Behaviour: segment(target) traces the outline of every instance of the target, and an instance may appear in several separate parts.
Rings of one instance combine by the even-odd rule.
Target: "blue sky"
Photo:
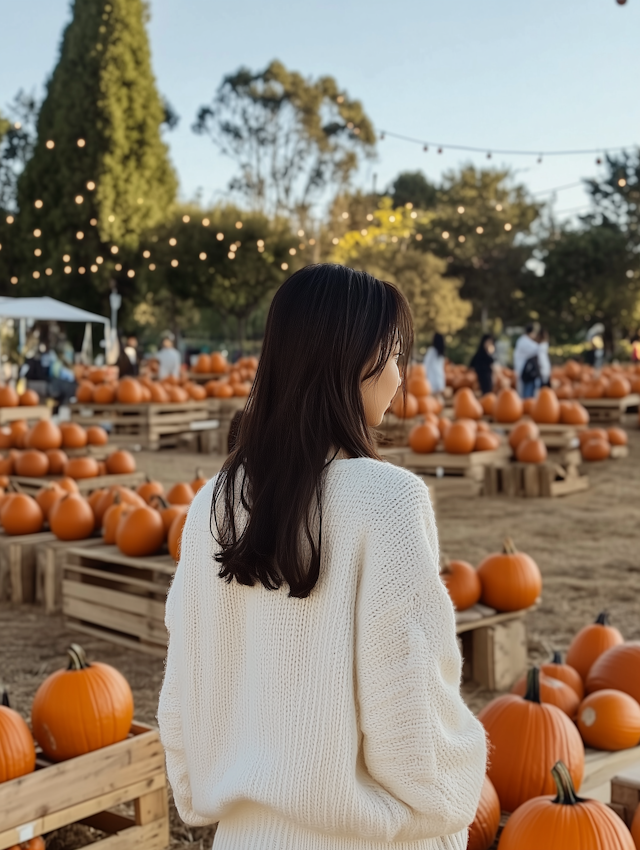
[[[377,129],[440,142],[493,148],[542,150],[606,148],[640,143],[639,79],[640,75],[640,0],[630,0],[622,7],[613,0],[407,0],[391,3],[378,0],[304,0],[296,3],[283,0],[244,0],[243,4],[192,0],[151,0],[150,35],[153,63],[159,86],[181,117],[179,127],[167,136],[185,200],[200,191],[204,203],[222,198],[232,168],[206,138],[193,135],[190,128],[197,109],[212,96],[223,75],[245,65],[258,70],[275,57],[306,75],[332,74],[350,95],[361,100]],[[0,42],[2,46],[0,109],[7,104],[19,88],[40,91],[56,60],[62,28],[69,17],[69,0],[0,0]],[[469,161],[487,166],[486,155],[446,151],[441,155],[388,137],[379,144],[379,158],[358,175],[360,185],[369,187],[376,172],[378,187],[387,185],[400,170],[422,169],[435,181],[443,171]],[[492,165],[509,165],[540,199],[550,197],[545,191],[598,174],[594,155],[537,158],[493,155]],[[584,210],[585,195],[580,186],[558,192],[555,207],[561,218]]]

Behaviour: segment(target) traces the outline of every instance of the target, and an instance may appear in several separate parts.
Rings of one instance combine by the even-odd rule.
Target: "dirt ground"
[[[487,553],[498,550],[503,538],[509,536],[538,562],[543,576],[543,602],[527,619],[530,660],[545,660],[555,648],[565,651],[574,633],[605,608],[626,639],[640,639],[640,431],[634,425],[630,430],[630,458],[587,466],[592,487],[584,493],[559,499],[447,498],[438,500],[437,515],[442,548],[448,555],[477,564]],[[0,604],[0,679],[9,689],[13,706],[27,718],[33,694],[44,677],[64,664],[66,647],[78,635],[66,630],[61,616],[45,617],[37,607],[24,606],[16,609],[5,603]],[[83,635],[82,642],[90,659],[99,659],[118,667],[132,684],[136,707],[135,715],[138,720],[153,724],[163,669],[163,661]],[[167,451],[138,455],[138,466],[167,483],[190,478],[197,465],[211,475],[219,468],[222,459]],[[191,829],[182,824],[171,804],[171,847],[210,847],[214,829]],[[86,827],[71,827],[52,834],[47,841],[48,850],[67,850],[87,844]],[[495,694],[465,684],[464,696],[475,711]]]

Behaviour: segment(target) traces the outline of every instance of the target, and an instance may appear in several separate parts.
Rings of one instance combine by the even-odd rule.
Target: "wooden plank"
[[[526,629],[523,620],[519,618],[475,629],[473,633],[473,644],[472,673],[474,681],[490,690],[507,690],[527,669],[527,659]]]
[[[140,639],[125,636],[120,633],[102,627],[89,625],[71,618],[66,618],[65,624],[68,629],[90,635],[114,644],[145,653],[161,659],[165,659],[167,652],[166,645],[162,645]]]
[[[577,477],[569,477],[564,480],[552,482],[550,488],[550,496],[555,497],[564,496],[586,491],[590,486],[588,476],[579,476]]]
[[[63,541],[56,539],[35,545],[36,565],[35,588],[35,601],[43,606],[46,614],[53,613],[61,609],[62,573],[67,551],[70,547],[79,548],[77,547],[88,548],[104,544],[101,537],[95,537],[80,541]]]
[[[89,846],[95,850],[131,850],[135,847],[139,847],[145,850],[161,850],[167,846],[169,838],[168,817],[162,821],[155,821],[145,825],[135,826],[104,839],[94,842]]]
[[[623,459],[628,457],[629,453],[629,447],[626,445],[611,445],[610,459]]]
[[[145,474],[141,470],[133,473],[99,476],[75,480],[79,490],[83,494],[99,489],[117,485],[135,487],[145,480]],[[32,493],[55,482],[60,480],[62,476],[29,477],[12,475],[9,480],[25,492]]]
[[[51,408],[46,405],[37,405],[29,406],[25,405],[14,407],[0,407],[0,426],[13,422],[21,420],[31,421],[38,420],[48,420],[51,416]]]
[[[39,532],[35,534],[10,536],[5,534],[0,534],[0,598],[10,599],[14,604],[21,604],[35,601],[36,547],[41,542],[55,539],[53,534],[49,532]]]
[[[96,565],[96,563],[111,564],[118,564],[136,569],[152,570],[172,576],[175,572],[176,566],[175,562],[171,556],[163,553],[154,556],[142,557],[130,557],[123,554],[116,546],[104,545],[93,548],[90,552],[83,551],[80,547],[68,549],[67,565],[72,566],[76,564],[86,566]]]
[[[163,621],[103,606],[97,603],[89,602],[66,596],[63,589],[63,612],[65,616],[93,625],[103,626],[126,635],[139,637],[166,648],[167,640],[167,633]]]
[[[156,790],[151,790],[150,793],[138,797],[135,801],[135,823],[143,825],[158,820],[168,816],[168,805],[166,792],[163,788]]]
[[[621,411],[625,411],[630,407],[634,407],[640,405],[640,394],[636,393],[632,393],[622,398],[600,398],[596,399],[584,398],[577,399],[590,413],[592,409],[612,409]]]
[[[456,621],[456,634],[475,629],[483,628],[515,620],[523,619],[527,612],[536,607],[538,602],[536,606],[518,611],[512,612],[497,613],[483,617],[477,620],[461,621]]]
[[[612,778],[611,783],[611,804],[620,808],[620,815],[628,826],[630,827],[636,812],[640,803],[640,758],[638,763],[626,769]]]
[[[80,601],[91,602],[106,607],[110,607],[120,611],[131,613],[163,622],[165,611],[165,602],[130,593],[123,592],[105,587],[71,580],[65,578],[63,582],[63,597],[72,598]],[[124,579],[119,580],[124,583]]]
[[[166,577],[165,582],[156,575],[155,580],[132,577],[129,573],[114,573],[109,570],[105,570],[104,566],[97,568],[93,568],[85,565],[71,564],[65,562],[63,566],[66,576],[71,577],[86,576],[99,579],[103,581],[121,581],[134,588],[161,595],[167,593],[170,585],[171,576],[161,572],[161,577]]]
[[[585,749],[585,769],[583,781],[580,789],[580,793],[589,791],[611,780],[617,775],[629,768],[640,764],[640,745],[632,748],[614,752],[601,751],[589,749]]]

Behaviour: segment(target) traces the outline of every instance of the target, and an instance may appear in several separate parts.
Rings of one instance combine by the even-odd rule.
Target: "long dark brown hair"
[[[318,581],[320,565],[323,479],[328,460],[341,449],[348,458],[379,458],[366,420],[361,387],[363,380],[379,377],[387,362],[399,347],[402,373],[410,356],[413,339],[411,313],[405,297],[391,284],[379,280],[366,273],[338,265],[322,264],[308,266],[292,275],[277,291],[269,310],[263,347],[254,384],[239,426],[236,443],[216,481],[211,507],[212,531],[221,551],[216,555],[220,578],[251,586],[258,582],[270,590],[288,585],[290,597],[307,597]],[[248,520],[238,524],[237,509],[241,503],[248,512]]]

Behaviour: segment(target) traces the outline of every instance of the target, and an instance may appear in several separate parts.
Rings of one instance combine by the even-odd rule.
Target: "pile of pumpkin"
[[[36,406],[40,404],[40,400],[38,394],[33,390],[29,389],[20,394],[9,385],[3,384],[0,387],[0,407]]]
[[[48,475],[63,475],[75,480],[86,479],[109,474],[128,474],[136,471],[135,459],[128,451],[114,451],[102,462],[91,456],[68,456],[67,451],[78,452],[90,446],[105,446],[108,441],[108,433],[98,425],[86,429],[76,423],[65,422],[58,425],[49,420],[40,420],[30,430],[22,419],[0,430],[0,449],[11,449],[5,456],[0,455],[0,475],[5,476],[15,475],[29,477],[42,477]]]
[[[615,364],[603,367],[599,372],[591,366],[570,359],[563,365],[552,369],[551,384],[560,399],[578,399],[623,398],[631,393],[640,393],[640,369],[637,364]]]
[[[498,850],[506,850],[543,847],[549,850],[562,850],[569,847],[602,847],[629,850],[640,847],[640,810],[636,812],[630,833],[622,820],[603,804],[577,797],[584,771],[584,745],[612,752],[640,745],[640,642],[625,642],[618,630],[609,625],[605,614],[601,614],[594,624],[585,627],[573,638],[564,663],[557,652],[549,663],[531,669],[513,688],[511,693],[492,700],[478,715],[486,730],[491,752],[487,776],[478,813],[470,831],[469,850],[488,850],[495,839],[502,811],[513,813],[501,835]],[[557,792],[557,797],[542,797]]]
[[[77,402],[87,404],[93,403],[101,405],[106,405],[114,403],[137,405],[148,403],[178,403],[182,404],[192,400],[200,401],[205,399],[207,395],[203,387],[193,382],[182,379],[167,378],[162,381],[156,381],[144,376],[139,378],[125,377],[117,381],[113,381],[96,384],[85,379],[77,386],[76,397]]]
[[[464,365],[456,364],[446,361],[445,364],[445,377],[446,385],[455,391],[461,388],[466,387],[475,390],[479,390],[479,384],[475,370]],[[497,381],[498,389],[513,387],[516,385],[516,376],[514,370],[504,366]]]
[[[208,381],[205,385],[206,392],[209,397],[218,398],[245,397],[249,395],[256,373],[258,361],[255,357],[240,358],[233,366],[225,361],[225,370],[221,373],[219,378]],[[205,374],[204,368],[207,364],[206,359],[209,355],[200,355],[193,371]],[[212,354],[210,358],[212,363],[217,354]],[[217,372],[213,368],[211,372]]]

